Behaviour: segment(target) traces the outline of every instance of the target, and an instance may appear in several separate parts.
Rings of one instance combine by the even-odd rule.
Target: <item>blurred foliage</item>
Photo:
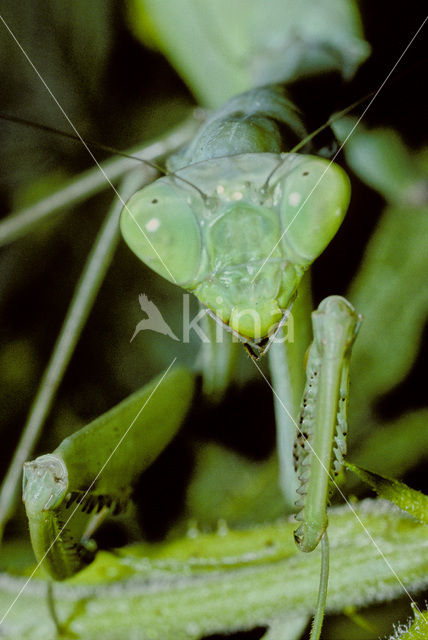
[[[130,26],[144,42],[155,43],[171,61],[202,103],[211,107],[219,107],[228,99],[255,86],[279,82],[288,82],[304,76],[337,69],[347,78],[351,77],[361,62],[369,55],[370,47],[363,37],[356,3],[350,0],[345,3],[340,0],[301,0],[298,4],[292,0],[271,0],[268,11],[265,5],[257,0],[218,0],[214,3],[209,0],[130,0]]]
[[[428,233],[428,166],[425,152],[411,154],[397,134],[387,129],[368,131],[360,124],[345,147],[345,154],[351,168],[387,199],[388,203],[366,248],[362,264],[351,285],[349,297],[364,317],[359,341],[355,345],[352,366],[353,384],[352,393],[355,427],[351,432],[351,438],[366,437],[364,447],[368,452],[372,446],[369,438],[377,439],[376,428],[378,421],[373,414],[379,397],[398,386],[409,373],[419,352],[428,313],[428,290],[420,284],[428,278],[428,263],[426,253],[426,237]],[[400,443],[401,434],[391,425],[391,429],[382,431],[384,443],[376,448],[379,460],[388,460],[392,449],[403,452]],[[414,440],[409,429],[407,440],[408,447],[418,449],[420,458],[427,455],[423,437]],[[342,141],[356,122],[350,118],[333,126]],[[426,412],[422,411],[408,419],[414,425],[418,423],[421,435],[426,424]],[[411,465],[413,456],[402,456]],[[394,442],[390,441],[394,434],[399,438]]]
[[[218,521],[223,520],[232,526],[247,526],[255,522],[270,522],[281,516],[284,511],[284,501],[278,483],[278,466],[276,458],[261,462],[252,461],[224,447],[212,443],[197,448],[194,476],[188,490],[186,505],[187,517],[210,529],[217,527]]]
[[[280,79],[290,81],[310,127],[316,128],[333,112],[378,87],[420,24],[416,6],[395,7],[388,2],[359,2],[368,43],[364,39],[354,2],[274,2],[279,14],[243,0],[210,3],[187,0],[131,0],[126,6],[114,0],[32,0],[19,10],[13,0],[2,0],[2,14],[83,137],[122,148],[152,138],[182,120],[196,96],[204,105],[217,106],[231,95],[259,83]],[[420,52],[417,43],[404,58],[410,72],[381,94],[345,146],[345,161],[353,183],[353,201],[342,231],[313,269],[315,302],[332,292],[346,294],[365,319],[352,358],[350,459],[377,472],[395,476],[409,475],[408,482],[428,491],[422,465],[428,456],[427,414],[424,391],[428,261],[426,256],[428,151],[422,147],[425,106],[414,90],[420,81],[420,69],[412,70]],[[199,401],[182,434],[144,475],[139,486],[139,517],[146,532],[151,520],[161,519],[155,536],[178,536],[194,519],[203,530],[213,529],[221,518],[238,525],[269,520],[282,512],[282,497],[274,481],[277,465],[273,451],[273,415],[257,372],[242,354],[235,383],[223,403],[223,416],[240,401],[226,434],[219,419],[209,428],[213,408]],[[0,353],[2,464],[6,468],[68,304],[73,288],[112,197],[102,193],[46,224],[0,253],[0,283],[3,338]],[[142,291],[157,303],[174,332],[181,335],[182,292],[150,272],[121,245],[81,339],[36,454],[54,449],[62,439],[107,409],[168,366],[173,356],[189,366],[197,364],[199,344],[195,335],[190,345],[173,343],[166,336],[144,332],[130,345],[129,340],[141,316],[137,296]],[[2,121],[0,129],[0,204],[5,211],[46,195],[64,179],[93,165],[79,143]],[[68,125],[2,24],[0,55],[3,79],[0,110],[62,129]],[[326,638],[372,639],[389,632],[397,614],[395,605],[368,611],[378,632],[363,631],[346,617],[335,616],[325,630]],[[44,637],[53,631],[38,584],[20,602],[15,615],[33,623],[37,618]],[[17,538],[17,546],[7,548],[7,558],[28,566],[28,546],[21,546],[28,530],[21,507],[9,529],[9,538]],[[100,531],[99,546],[112,547],[129,540],[125,531],[107,527]],[[5,608],[23,583],[1,575]],[[85,616],[85,597],[71,595],[70,618]],[[356,120],[349,118],[335,125],[336,135],[342,140]],[[373,53],[351,83],[344,84],[338,73],[350,78],[372,47]],[[164,52],[188,84],[187,88],[158,51]],[[348,565],[354,584],[360,567]],[[363,491],[351,478],[353,492]],[[375,588],[365,602],[378,598]],[[144,49],[130,31],[150,47]],[[337,560],[352,556],[348,548]],[[191,300],[191,315],[198,308]],[[401,35],[386,39],[384,33]],[[104,602],[111,608],[111,594]],[[107,556],[100,554],[99,567]]]

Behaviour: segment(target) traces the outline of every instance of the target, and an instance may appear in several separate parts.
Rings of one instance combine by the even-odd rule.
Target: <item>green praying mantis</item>
[[[305,131],[297,112],[279,85],[258,88],[236,97],[208,119],[186,150],[169,159],[169,173],[133,195],[122,211],[121,228],[124,239],[138,257],[161,276],[195,294],[212,316],[242,341],[255,359],[265,353],[288,317],[304,273],[329,244],[344,218],[350,197],[349,179],[343,169],[323,158],[296,152],[306,144],[300,141],[285,153],[283,147],[305,137]],[[63,580],[86,566],[95,556],[95,547],[90,535],[106,515],[120,512],[129,500],[133,482],[169,442],[181,424],[192,390],[191,375],[180,369],[151,384],[64,441],[53,453],[42,456],[24,466],[24,498],[35,555],[54,579]],[[312,552],[322,539],[323,556],[319,598],[311,639],[320,638],[328,575],[327,507],[332,486],[331,476],[337,474],[346,451],[347,409],[350,353],[361,321],[351,304],[339,296],[329,296],[312,315],[313,335],[306,370],[306,380],[294,444],[295,472],[300,484],[298,491],[296,543],[302,551]],[[159,389],[130,432],[123,430],[158,385]],[[122,436],[124,446],[116,452],[115,447]]]

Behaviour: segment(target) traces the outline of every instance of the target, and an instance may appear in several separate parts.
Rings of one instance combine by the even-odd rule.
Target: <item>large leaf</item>
[[[428,311],[428,289],[423,283],[428,279],[428,262],[426,258],[426,240],[428,232],[428,206],[387,206],[376,230],[367,247],[363,262],[350,290],[350,298],[355,307],[364,316],[359,339],[355,346],[352,366],[353,384],[353,410],[363,411],[380,395],[399,383],[409,371],[416,357]]]
[[[200,101],[206,105],[216,107],[235,94],[259,85],[274,82],[287,82],[307,74],[338,70],[346,77],[350,77],[370,52],[369,45],[363,39],[358,11],[355,3],[349,0],[345,3],[341,0],[271,0],[268,8],[258,0],[164,0],[130,0],[130,22],[135,32],[145,40],[155,41],[179,72]]]
[[[375,469],[380,473],[387,475],[401,476],[409,470],[428,458],[428,409],[421,410],[407,413],[391,423],[377,424],[375,420],[370,420],[367,432],[352,455],[353,461],[361,466]]]

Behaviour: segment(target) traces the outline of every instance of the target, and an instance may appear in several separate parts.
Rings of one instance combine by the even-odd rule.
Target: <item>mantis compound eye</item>
[[[324,251],[338,230],[344,218],[350,199],[350,184],[348,176],[339,166],[324,159],[310,156],[303,156],[302,161],[297,163],[290,173],[279,179],[282,183],[281,222],[285,232],[283,241],[286,248],[291,249],[296,255],[296,259],[301,263],[309,265]]]
[[[192,280],[198,271],[201,255],[201,240],[199,226],[192,211],[192,196],[185,193],[181,194],[178,189],[169,184],[170,178],[159,180],[135,193],[122,211],[121,220],[121,230],[126,243],[139,258],[153,270],[171,282],[183,285]]]

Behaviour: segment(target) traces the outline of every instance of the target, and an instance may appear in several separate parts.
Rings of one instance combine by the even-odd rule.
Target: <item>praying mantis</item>
[[[292,153],[278,154],[279,122],[286,122],[293,133],[303,129],[295,111],[277,85],[253,90],[233,99],[211,117],[186,151],[169,164],[176,167],[175,175],[162,178],[134,195],[124,208],[121,221],[122,235],[135,254],[159,274],[193,292],[209,310],[250,348],[250,354],[263,353],[289,311],[304,272],[329,243],[342,222],[349,200],[349,182],[342,169],[323,159]],[[339,471],[346,448],[346,406],[348,393],[350,351],[361,321],[352,306],[344,299],[332,297],[325,300],[313,315],[314,340],[309,352],[305,387],[295,448],[296,468],[300,483],[297,517],[304,521],[295,534],[297,544],[303,551],[313,551],[323,538],[323,557],[319,601],[310,639],[320,638],[327,587],[328,563],[326,516],[331,470]],[[322,184],[313,203],[308,200],[322,179]],[[225,155],[225,147],[229,144],[230,157]],[[178,246],[171,238],[182,238]]]
[[[350,197],[349,181],[343,169],[323,159],[293,151],[281,153],[281,124],[285,124],[290,137],[303,135],[304,129],[293,106],[278,84],[252,90],[231,100],[205,123],[188,148],[168,162],[174,172],[135,193],[124,207],[121,220],[122,235],[135,254],[159,274],[195,294],[215,318],[243,342],[254,359],[264,355],[287,318],[304,272],[327,246],[343,220]],[[104,469],[101,458],[113,455],[120,421],[128,419],[150,392],[146,388],[69,438],[51,454],[46,454],[24,465],[24,498],[35,555],[54,579],[63,580],[90,564],[96,552],[90,535],[108,513],[119,514],[129,498],[132,482],[161,450],[177,430],[192,391],[183,371],[167,378],[152,410],[142,415],[111,468]],[[320,597],[311,638],[319,638],[327,588],[328,562],[326,510],[331,487],[330,474],[338,472],[346,449],[347,407],[350,351],[361,321],[352,306],[341,296],[329,296],[313,315],[314,338],[308,357],[306,380],[294,447],[300,499],[296,506],[301,524],[295,535],[297,545],[305,552],[313,551],[323,539],[323,556]],[[176,407],[167,398],[182,378],[184,385]],[[90,449],[98,450],[94,462],[85,462],[88,439]],[[323,183],[315,204],[308,200],[322,179]],[[224,155],[233,130],[231,155]]]

